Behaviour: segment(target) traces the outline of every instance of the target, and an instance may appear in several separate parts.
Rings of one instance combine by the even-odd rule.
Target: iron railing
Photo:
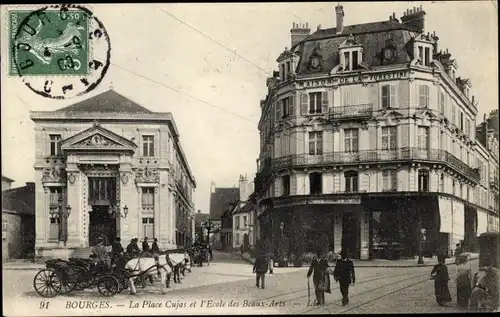
[[[367,104],[351,105],[345,106],[333,107],[330,111],[330,115],[332,119],[339,119],[361,117],[371,117],[373,112],[373,106],[372,102]]]
[[[297,154],[274,159],[272,163],[273,170],[277,170],[294,167],[322,165],[327,164],[334,165],[338,165],[356,163],[371,163],[387,161],[401,161],[416,160],[438,162],[443,162],[462,174],[477,182],[480,180],[479,170],[471,167],[467,165],[452,154],[444,150],[432,149],[423,149],[412,147],[403,148],[391,150],[367,150],[355,152],[328,152],[321,155]]]

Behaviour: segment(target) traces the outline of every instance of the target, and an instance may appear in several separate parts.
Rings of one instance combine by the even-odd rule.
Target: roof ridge
[[[154,112],[141,105],[137,102],[119,93],[112,89],[110,89],[102,93],[56,110],[53,112],[121,112],[144,113],[150,114]]]

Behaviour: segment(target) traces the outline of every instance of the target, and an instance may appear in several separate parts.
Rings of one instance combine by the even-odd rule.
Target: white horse
[[[167,290],[166,289],[170,287],[170,280],[172,273],[179,272],[179,267],[184,263],[183,254],[169,254],[165,255],[160,255],[158,259],[147,257],[140,257],[129,260],[125,266],[125,270],[130,274],[129,281],[129,289],[131,296],[136,294],[135,280],[139,277],[143,278],[147,276],[153,277],[158,273],[160,273],[162,293],[166,294]],[[175,280],[175,274],[174,276],[174,282]]]

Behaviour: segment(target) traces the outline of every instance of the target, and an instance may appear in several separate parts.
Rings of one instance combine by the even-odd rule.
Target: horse
[[[470,309],[473,311],[493,311],[498,310],[500,298],[499,300],[500,274],[500,270],[494,267],[489,268],[481,268],[474,276],[474,286],[471,294],[470,303]]]

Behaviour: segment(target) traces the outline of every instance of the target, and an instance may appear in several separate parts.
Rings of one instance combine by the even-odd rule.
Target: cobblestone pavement
[[[183,314],[299,314],[364,313],[387,313],[410,312],[435,313],[458,312],[463,310],[456,307],[455,295],[454,266],[449,267],[451,281],[449,285],[454,301],[446,307],[440,307],[435,303],[433,281],[429,280],[430,268],[373,268],[361,267],[356,270],[356,285],[350,288],[350,302],[348,306],[341,306],[340,301],[341,297],[338,284],[332,283],[332,294],[326,294],[326,305],[321,307],[308,306],[306,268],[275,269],[274,274],[266,276],[266,289],[257,289],[251,266],[224,254],[209,266],[197,267],[182,280],[182,284],[174,284],[166,295],[161,294],[159,280],[143,289],[139,287],[137,295],[131,297],[127,291],[109,298],[103,297],[95,290],[88,290],[48,299],[41,298],[33,290],[32,282],[35,271],[4,271],[4,314],[8,316],[51,315],[131,315],[135,314],[148,315]],[[315,294],[311,282],[311,303]]]

